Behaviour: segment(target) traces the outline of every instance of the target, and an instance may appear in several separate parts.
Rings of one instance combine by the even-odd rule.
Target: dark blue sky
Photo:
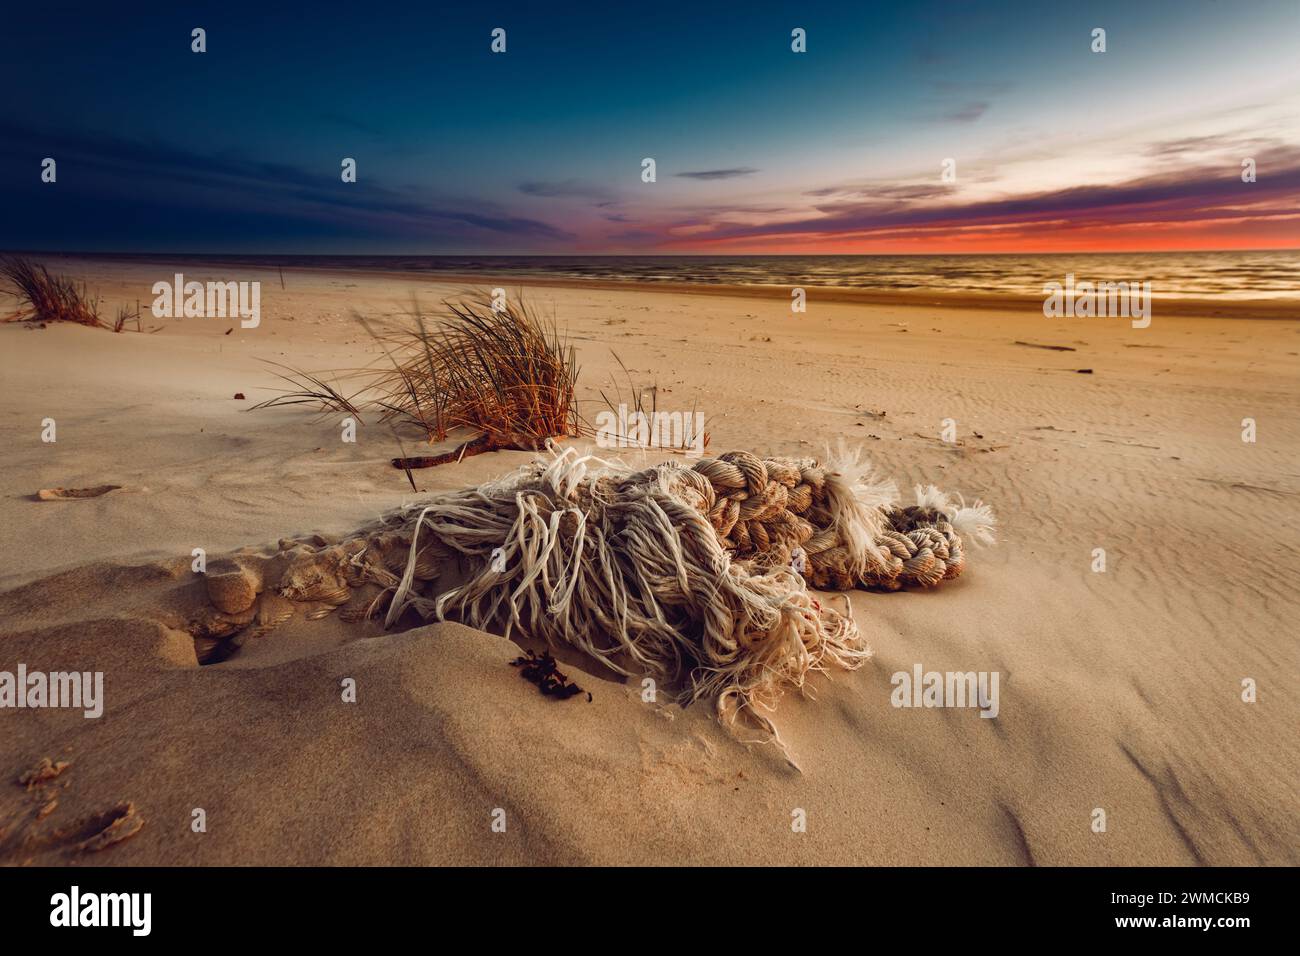
[[[387,4],[25,4],[6,12],[0,59],[10,94],[0,108],[1,247],[133,251],[382,252],[543,252],[706,251],[712,243],[775,243],[764,252],[824,242],[827,251],[851,251],[854,242],[924,242],[924,237],[890,232],[896,222],[917,223],[1010,199],[1048,205],[1064,189],[1128,186],[1161,173],[1162,166],[1137,160],[1184,138],[1203,143],[1181,162],[1204,171],[1248,148],[1291,162],[1296,144],[1284,134],[1296,73],[1273,55],[1295,54],[1298,3],[1188,3],[823,3],[471,4],[393,12]],[[940,161],[960,156],[958,186],[934,188]],[[1087,48],[1094,25],[1108,29],[1108,52],[1098,57]],[[58,160],[58,183],[40,183],[40,161],[48,155]],[[789,31],[797,25],[808,33],[808,53],[792,54]],[[658,162],[658,183],[642,184],[640,162],[649,155]],[[340,182],[341,158],[357,158],[359,182]],[[190,52],[190,30],[206,28],[208,52]],[[490,31],[507,29],[506,54],[490,53]]]

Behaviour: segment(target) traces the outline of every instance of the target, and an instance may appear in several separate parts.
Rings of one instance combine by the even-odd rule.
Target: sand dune
[[[864,445],[883,473],[989,501],[999,512],[1000,544],[974,552],[966,575],[933,593],[851,594],[855,616],[876,652],[863,670],[815,678],[807,699],[787,694],[775,716],[804,773],[792,773],[771,747],[735,741],[705,708],[643,703],[639,690],[567,655],[564,667],[593,697],[546,700],[509,665],[519,646],[451,623],[384,635],[376,625],[299,621],[222,664],[199,667],[189,638],[166,622],[188,601],[190,551],[272,546],[282,536],[343,533],[416,496],[387,462],[395,450],[388,430],[363,424],[356,444],[340,443],[338,422],[293,409],[247,410],[274,381],[262,359],[321,369],[355,367],[380,356],[348,314],[355,307],[394,322],[413,291],[430,303],[456,289],[423,279],[290,272],[264,277],[262,326],[247,330],[220,320],[155,320],[156,335],[0,326],[1,431],[8,454],[0,536],[0,668],[104,670],[107,706],[98,721],[67,711],[0,710],[0,771],[14,781],[45,757],[70,764],[44,788],[0,788],[0,863],[74,863],[87,858],[77,847],[114,808],[129,802],[145,826],[94,856],[93,863],[440,863],[1293,864],[1300,862],[1296,594],[1290,572],[1297,559],[1300,321],[1161,316],[1144,331],[1106,320],[1047,320],[1039,313],[810,301],[806,316],[771,298],[549,287],[529,291],[568,325],[579,347],[584,400],[596,402],[623,359],[640,385],[658,384],[658,407],[705,411],[715,453],[738,447],[775,455],[814,455],[841,437]],[[1000,713],[989,721],[970,710],[893,708],[891,674],[924,669],[1000,672]],[[417,474],[421,492],[475,485],[528,459],[510,451]],[[110,305],[142,298],[157,268],[92,263],[78,267]],[[93,500],[37,501],[39,488],[122,485]],[[1241,702],[1242,678],[1258,682],[1258,702]],[[1258,422],[1258,442],[1241,441],[1242,418]],[[58,442],[40,442],[45,417],[57,420]],[[207,833],[191,831],[193,809],[206,810]],[[343,679],[356,680],[357,703],[340,699]],[[1071,346],[1071,352],[1025,348],[1016,341]],[[1095,808],[1106,810],[1106,833],[1091,830]],[[1095,548],[1106,550],[1106,573],[1092,571]],[[794,811],[806,812],[807,832],[791,832]],[[958,441],[941,441],[944,419],[952,419]],[[494,810],[505,810],[506,832],[492,832]]]

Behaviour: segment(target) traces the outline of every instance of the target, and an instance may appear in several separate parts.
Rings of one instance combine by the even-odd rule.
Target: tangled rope
[[[395,511],[336,543],[320,539],[282,542],[278,555],[239,553],[209,566],[206,584],[213,611],[191,622],[202,660],[221,660],[249,638],[263,636],[302,609],[310,620],[338,611],[344,621],[381,616],[390,628],[403,620],[459,620],[471,626],[574,646],[626,677],[648,674],[683,683],[687,699],[712,698],[727,725],[743,710],[779,744],[775,728],[759,708],[830,663],[854,669],[871,655],[853,618],[817,601],[808,589],[929,587],[963,572],[963,537],[991,541],[992,515],[988,507],[951,501],[932,487],[917,490],[916,505],[899,508],[893,484],[874,481],[864,463],[843,451],[831,464],[737,452],[699,460],[690,468],[674,460],[639,471],[564,448],[503,478]]]
[[[805,561],[804,577],[816,588],[843,590],[860,587],[894,590],[909,586],[931,586],[960,574],[965,564],[962,541],[953,524],[963,507],[954,508],[936,488],[918,489],[917,505],[901,509],[891,507],[897,494],[891,485],[859,482],[847,488],[814,459],[760,459],[748,452],[734,452],[698,462],[693,469],[707,478],[714,492],[707,514],[725,549],[759,567],[799,563],[800,551]],[[962,519],[977,537],[986,538],[992,526],[991,513],[968,508]]]

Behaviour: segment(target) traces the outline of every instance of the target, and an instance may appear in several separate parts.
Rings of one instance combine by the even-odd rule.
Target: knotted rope
[[[951,521],[958,512],[936,489],[918,490],[918,505],[901,509],[877,505],[882,515],[858,514],[854,501],[844,499],[841,486],[828,481],[827,468],[813,459],[759,459],[749,452],[733,452],[698,462],[693,469],[708,479],[714,494],[707,514],[725,549],[761,567],[795,562],[800,551],[806,562],[805,578],[816,588],[842,590],[861,587],[895,590],[909,586],[931,586],[962,573],[965,563],[962,541]],[[893,490],[881,485],[872,491],[874,498],[892,500]],[[869,527],[874,540],[868,544],[856,532]],[[993,524],[986,513],[982,519],[987,528]]]
[[[963,536],[991,540],[993,518],[987,506],[953,502],[933,488],[917,489],[916,505],[899,508],[893,484],[874,481],[858,458],[843,452],[830,464],[733,452],[685,466],[676,460],[641,470],[553,447],[549,456],[480,487],[444,494],[392,513],[336,543],[319,540],[282,542],[278,555],[237,554],[208,568],[207,589],[215,610],[192,624],[202,658],[220,660],[249,638],[266,634],[304,607],[308,620],[339,611],[344,621],[381,616],[390,628],[404,619],[459,620],[471,626],[574,646],[626,677],[648,674],[683,683],[686,698],[712,697],[727,724],[743,709],[779,743],[773,724],[756,708],[771,705],[785,685],[798,686],[829,663],[854,669],[871,655],[854,619],[815,599],[808,589],[927,587],[963,572]]]

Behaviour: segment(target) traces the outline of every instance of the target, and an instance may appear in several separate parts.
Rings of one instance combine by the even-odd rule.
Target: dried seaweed
[[[525,656],[517,657],[510,665],[521,668],[521,676],[538,686],[539,691],[545,696],[549,696],[561,700],[567,699],[583,692],[582,687],[570,682],[567,676],[558,670],[556,659],[547,651],[538,656],[533,650],[527,650]],[[588,701],[592,697],[588,693]]]

